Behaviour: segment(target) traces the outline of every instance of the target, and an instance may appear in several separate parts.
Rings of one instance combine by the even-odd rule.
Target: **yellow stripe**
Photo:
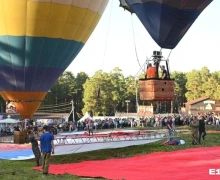
[[[0,0],[0,35],[22,36],[43,37],[56,38],[60,38],[69,40],[73,40],[85,43],[96,26],[101,16],[100,14],[88,9],[76,7],[77,6],[43,2],[32,1],[22,0]]]

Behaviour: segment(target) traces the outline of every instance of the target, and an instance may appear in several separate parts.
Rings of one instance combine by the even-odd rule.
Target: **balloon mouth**
[[[44,100],[11,100],[7,99],[6,101],[20,103],[26,103],[37,102],[41,102]]]
[[[32,117],[33,115],[37,110],[40,106],[43,100],[47,93],[48,92],[36,92],[24,91],[20,92],[14,91],[0,91],[0,93],[3,98],[6,102],[6,107],[7,105],[9,106],[8,109],[13,108],[14,108],[13,110],[21,115],[22,119],[28,118],[28,119]],[[10,104],[12,105],[9,105]]]

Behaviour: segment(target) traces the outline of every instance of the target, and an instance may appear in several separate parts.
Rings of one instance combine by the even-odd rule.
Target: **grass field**
[[[165,152],[198,147],[199,146],[191,145],[191,137],[190,133],[180,133],[180,138],[186,141],[186,145],[172,146],[167,146],[161,145],[165,140],[143,145],[133,146],[122,148],[112,149],[100,150],[75,154],[56,156],[52,156],[52,163],[55,164],[72,163],[79,162],[87,160],[101,160],[111,158],[123,158],[130,157],[135,155],[139,155],[148,154],[154,152]],[[79,179],[83,179],[79,177],[70,175],[61,175],[57,176],[53,175],[43,176],[41,172],[30,169],[35,166],[35,160],[16,161],[0,160],[0,179],[5,180],[38,180],[42,179],[53,180],[63,179],[68,180]],[[220,131],[214,134],[212,131],[208,131],[205,139],[200,146],[204,147],[219,146],[220,144]],[[215,127],[208,126],[207,129],[211,130],[215,129]]]

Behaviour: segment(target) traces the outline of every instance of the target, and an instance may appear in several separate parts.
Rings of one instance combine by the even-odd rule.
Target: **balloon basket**
[[[174,80],[170,79],[169,80],[157,79],[141,79],[139,80],[140,90],[140,98],[141,100],[156,101],[172,101],[174,98]]]
[[[14,131],[14,143],[17,144],[22,144],[29,143],[29,137],[27,133],[28,132],[22,131]]]

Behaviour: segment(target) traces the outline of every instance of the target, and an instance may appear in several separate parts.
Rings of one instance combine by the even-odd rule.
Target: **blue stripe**
[[[2,68],[0,68],[0,91],[31,91],[35,92],[44,91],[44,92],[49,90],[59,77],[64,71],[66,69],[60,68],[54,68],[34,67],[13,67],[13,69],[10,67],[6,66],[2,66]]]
[[[84,45],[83,43],[69,40],[37,37],[26,37],[4,36],[0,36],[0,91],[48,91],[54,83],[70,64],[73,60],[78,54]]]
[[[144,4],[134,4],[130,6],[131,10],[136,14],[142,23],[156,43],[162,48],[172,49],[176,47],[176,46],[191,26],[200,14],[201,13],[201,9],[186,9],[176,8],[169,6],[164,3],[165,4],[155,3],[146,3]]]
[[[4,159],[9,160],[13,158],[18,158],[20,156],[27,157],[31,157],[29,156],[33,155],[33,151],[30,149],[27,149],[23,150],[18,150],[12,151],[0,152],[0,159]]]

